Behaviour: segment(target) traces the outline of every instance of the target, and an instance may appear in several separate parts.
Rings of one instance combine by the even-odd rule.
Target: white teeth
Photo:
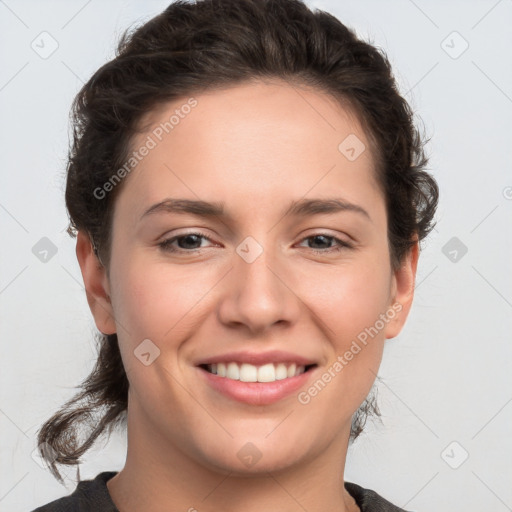
[[[281,380],[287,378],[288,375],[286,365],[282,364],[284,363],[279,363],[275,368],[275,376],[276,380]]]
[[[235,380],[239,380],[240,376],[239,365],[238,367],[237,363],[232,362],[228,364],[227,369],[226,377]]]
[[[226,377],[227,370],[226,369],[226,365],[223,363],[218,363],[217,366],[217,375],[219,375],[221,377]]]
[[[288,367],[287,372],[287,377],[293,377],[295,374],[296,369],[296,365],[297,364],[293,363]]]
[[[239,379],[244,382],[256,382],[258,375],[258,371],[257,367],[250,364],[245,363],[240,366]]]
[[[283,363],[274,364],[270,363],[258,367],[254,365],[246,363],[239,364],[234,361],[229,363],[219,363],[208,365],[208,371],[219,376],[235,380],[239,380],[243,382],[273,382],[277,380],[281,380],[299,375],[305,372],[305,366],[298,366],[294,363],[287,365]]]
[[[272,382],[276,380],[276,373],[275,369],[274,364],[270,363],[259,367],[257,371],[257,382]]]

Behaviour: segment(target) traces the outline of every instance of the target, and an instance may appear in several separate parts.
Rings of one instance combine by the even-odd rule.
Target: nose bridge
[[[277,277],[275,268],[279,266],[276,256],[276,249],[270,244],[271,237],[266,237],[262,243],[258,242],[254,237],[248,236],[236,247],[236,252],[242,261],[236,261],[236,272],[243,275],[244,288],[252,292],[263,292],[266,294],[272,293],[273,295],[280,292],[275,290]],[[264,237],[259,237],[260,241]]]
[[[261,235],[258,240],[252,236],[246,237],[236,248],[233,264],[234,269],[230,272],[228,289],[221,307],[221,318],[223,322],[231,323],[235,322],[245,324],[252,330],[262,330],[282,321],[293,322],[298,313],[297,298],[294,294],[286,285],[286,270],[276,248],[271,245],[272,236]]]

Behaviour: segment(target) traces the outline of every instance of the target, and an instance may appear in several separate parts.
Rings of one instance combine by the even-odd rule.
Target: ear
[[[400,267],[395,271],[392,277],[392,283],[389,307],[390,307],[388,315],[391,319],[386,325],[386,339],[397,337],[402,329],[408,316],[413,301],[417,266],[419,254],[419,244],[417,240],[405,257]]]
[[[85,287],[88,303],[94,318],[97,328],[104,334],[112,334],[116,332],[116,328],[110,296],[109,284],[106,269],[100,262],[94,251],[92,244],[88,235],[81,230],[77,233],[76,253],[82,275]]]

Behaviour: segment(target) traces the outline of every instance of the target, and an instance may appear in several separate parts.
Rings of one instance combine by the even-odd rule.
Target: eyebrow
[[[141,220],[147,216],[158,213],[190,214],[207,218],[214,217],[231,218],[224,210],[224,204],[221,202],[210,202],[199,200],[168,198],[153,205],[144,212],[139,220]],[[289,215],[297,217],[303,217],[321,214],[332,214],[347,211],[358,213],[366,217],[369,221],[371,218],[366,210],[360,206],[340,198],[319,199],[303,199],[292,201],[283,216]]]

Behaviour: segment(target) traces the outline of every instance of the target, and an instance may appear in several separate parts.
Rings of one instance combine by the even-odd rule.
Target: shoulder
[[[92,480],[85,480],[79,482],[74,492],[68,496],[63,497],[35,509],[31,512],[114,512],[118,512],[111,498],[106,485],[107,481],[114,476],[117,472],[101,472]]]
[[[364,488],[354,483],[348,482],[344,483],[346,489],[355,500],[361,511],[362,512],[408,512],[394,505],[372,490]]]

